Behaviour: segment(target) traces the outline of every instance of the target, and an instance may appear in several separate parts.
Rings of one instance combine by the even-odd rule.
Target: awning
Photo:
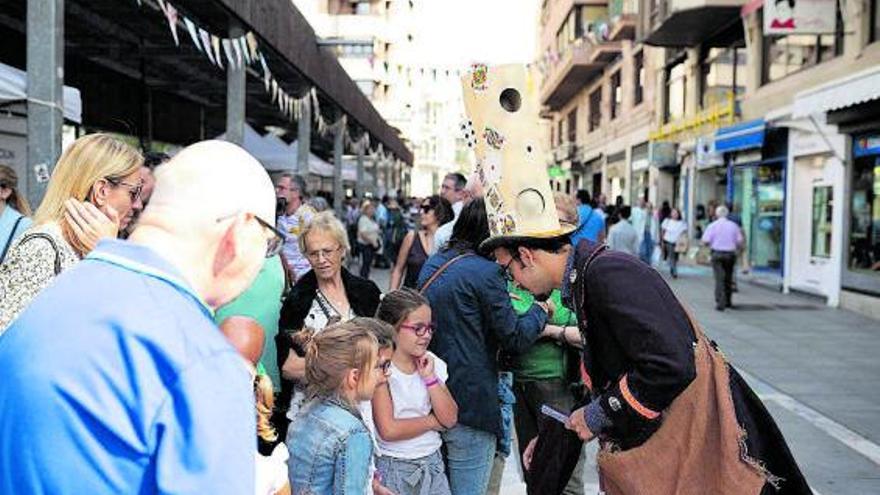
[[[19,101],[23,103],[27,102],[27,73],[11,66],[0,63],[0,104]],[[82,123],[82,105],[80,93],[78,89],[64,85],[62,98],[63,102],[63,115],[65,119],[78,123]]]
[[[242,147],[252,155],[263,165],[266,170],[271,172],[284,171],[293,171],[296,167],[296,150],[288,148],[281,140],[272,135],[262,136],[250,126],[245,123]],[[225,141],[225,133],[216,138]]]
[[[722,153],[758,148],[762,146],[764,141],[765,127],[765,122],[762,118],[722,128],[716,131],[715,140],[715,152]]]
[[[792,113],[793,117],[800,118],[815,114],[820,114],[880,98],[880,67],[873,67],[868,69],[796,94]]]

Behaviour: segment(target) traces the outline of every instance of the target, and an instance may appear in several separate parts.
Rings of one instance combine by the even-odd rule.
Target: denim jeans
[[[447,452],[447,467],[449,474],[449,481],[452,495],[484,495],[487,490],[495,454],[497,438],[491,433],[462,425],[458,425],[443,433],[444,440]]]

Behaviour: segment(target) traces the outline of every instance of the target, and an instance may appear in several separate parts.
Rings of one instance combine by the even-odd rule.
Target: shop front
[[[785,207],[785,187],[788,128],[767,128],[763,120],[756,120],[717,130],[715,145],[717,151],[724,154],[727,165],[727,202],[731,207],[731,218],[741,224],[746,239],[742,262],[744,267],[759,273],[768,275],[781,281],[784,257]]]
[[[650,183],[650,175],[648,155],[648,143],[643,143],[633,147],[631,151],[630,172],[630,181],[631,185],[629,203],[636,206],[640,200],[649,201]]]
[[[605,190],[607,192],[606,196],[609,203],[616,202],[618,198],[624,198],[627,185],[626,155],[626,151],[620,151],[608,155],[604,176],[606,177],[607,183]]]
[[[708,224],[714,220],[715,208],[720,205],[724,205],[727,201],[727,169],[723,155],[716,152],[715,147],[714,136],[705,136],[697,139],[695,152],[694,203],[694,236],[700,239]]]

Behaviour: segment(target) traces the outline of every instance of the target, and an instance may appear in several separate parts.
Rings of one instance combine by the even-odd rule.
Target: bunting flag
[[[210,61],[213,65],[217,65],[217,63],[214,59],[213,54],[213,50],[211,44],[211,39],[209,34],[202,28],[198,28],[199,30],[199,34],[204,50],[208,57]]]
[[[213,49],[213,52],[216,63],[216,65],[222,69],[224,68],[222,62],[220,52],[220,39],[214,34],[210,35],[211,45]]]
[[[258,46],[256,38],[253,32],[248,32],[246,35],[247,44],[249,49],[251,59],[253,60],[257,59],[257,50]]]
[[[271,102],[274,103],[276,102],[278,95],[278,87],[277,83],[273,78],[271,81]]]
[[[238,67],[243,67],[243,59],[242,54],[239,43],[239,37],[234,39],[230,40],[235,56],[236,63]]]
[[[176,46],[180,47],[180,44],[177,30],[178,26],[178,13],[177,9],[168,3],[165,12],[166,17]]]
[[[235,64],[234,56],[232,52],[231,43],[229,39],[222,39],[221,43],[227,62],[227,66],[231,69],[235,70],[237,67]]]
[[[203,52],[198,36],[195,25],[188,17],[184,17],[184,22],[189,33],[193,43],[196,47],[199,52]]]
[[[270,91],[270,84],[271,74],[267,66],[266,61],[263,55],[259,53],[259,58],[261,66],[263,70],[264,85],[267,93]]]

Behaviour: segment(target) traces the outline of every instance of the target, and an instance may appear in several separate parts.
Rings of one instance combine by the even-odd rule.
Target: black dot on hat
[[[533,146],[529,145],[527,147],[527,152],[530,153],[532,152],[532,147]]]
[[[520,108],[522,103],[521,96],[518,90],[514,88],[506,88],[500,93],[499,101],[502,107],[507,111],[511,113],[517,112]]]

